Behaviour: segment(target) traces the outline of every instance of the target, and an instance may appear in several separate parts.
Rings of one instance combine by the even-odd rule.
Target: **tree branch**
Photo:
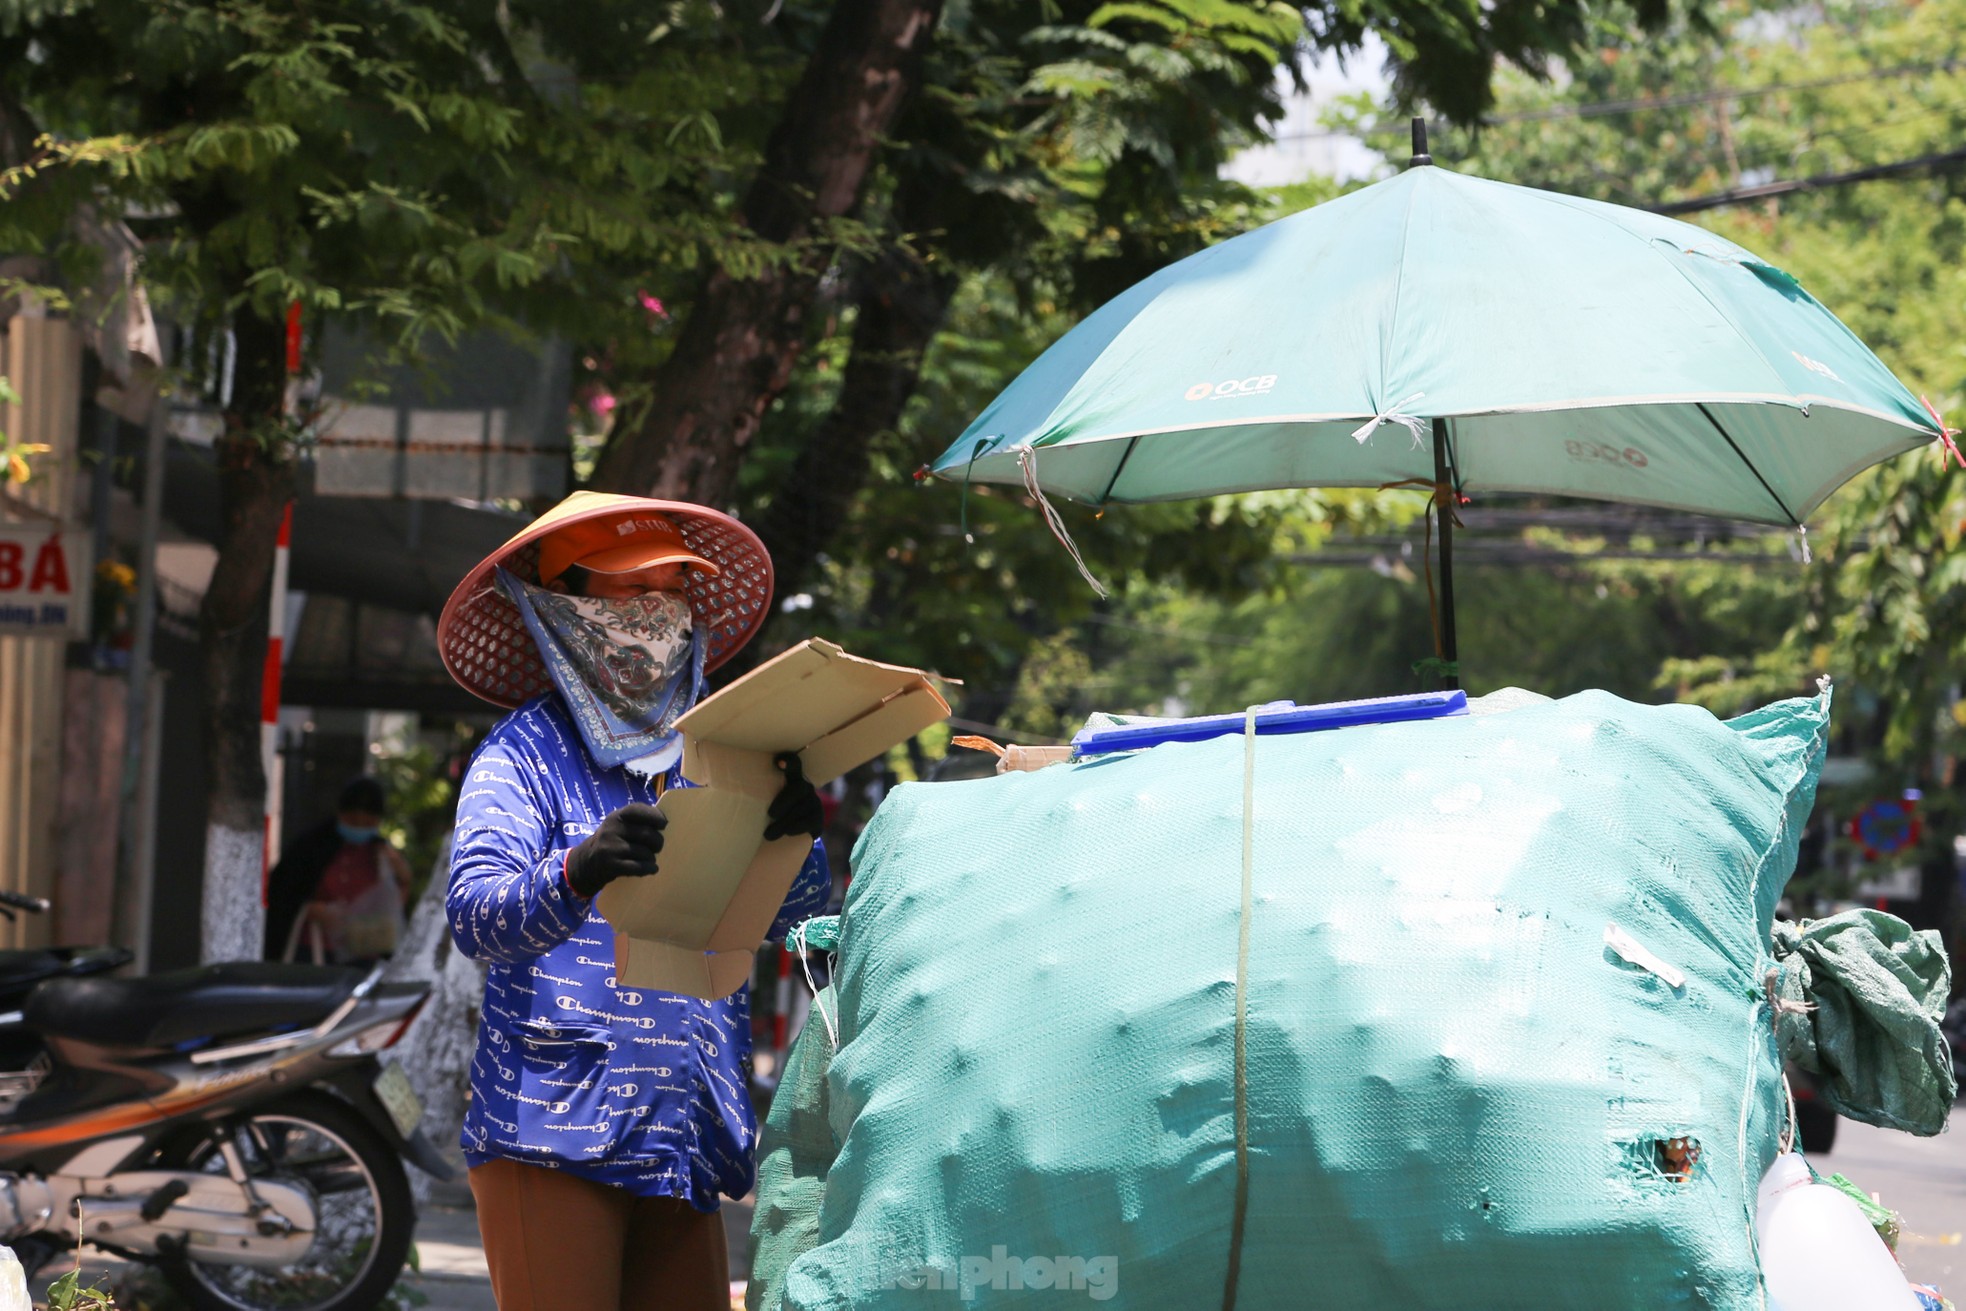
[[[866,481],[877,436],[896,428],[918,383],[925,354],[942,324],[959,280],[945,267],[932,271],[914,251],[898,244],[862,269],[851,352],[834,405],[812,432],[756,526],[775,564],[777,593],[787,596],[808,586],[818,571],[818,557],[840,536],[854,500]]]
[[[654,401],[638,422],[611,438],[592,479],[595,488],[720,504],[728,502],[742,456],[770,404],[784,391],[805,340],[808,311],[826,262],[809,251],[798,262],[747,279],[716,269],[706,279],[672,353],[652,378]],[[855,207],[885,134],[917,83],[943,0],[839,0],[767,146],[765,160],[741,207],[744,224],[766,240],[789,245],[813,236],[827,220],[843,217]]]

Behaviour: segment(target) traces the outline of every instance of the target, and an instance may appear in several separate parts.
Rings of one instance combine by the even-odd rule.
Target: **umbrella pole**
[[[1448,420],[1437,416],[1432,422],[1435,493],[1433,507],[1439,538],[1440,610],[1439,627],[1441,646],[1440,656],[1448,665],[1443,675],[1444,687],[1449,690],[1459,689],[1458,662],[1452,565],[1453,487],[1447,453]]]

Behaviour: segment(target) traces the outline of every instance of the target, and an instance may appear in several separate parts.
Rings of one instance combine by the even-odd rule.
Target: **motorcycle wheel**
[[[162,1260],[159,1267],[176,1292],[198,1311],[366,1311],[379,1306],[405,1266],[415,1226],[414,1200],[402,1164],[387,1142],[359,1113],[328,1093],[309,1091],[269,1103],[236,1120],[238,1146],[250,1177],[303,1183],[315,1196],[316,1239],[301,1261],[280,1269],[210,1263],[178,1255]],[[215,1126],[207,1135],[174,1146],[168,1167],[225,1173],[220,1142],[232,1128]]]

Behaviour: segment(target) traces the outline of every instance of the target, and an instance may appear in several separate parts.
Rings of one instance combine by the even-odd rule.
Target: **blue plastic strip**
[[[1369,724],[1413,721],[1467,714],[1467,700],[1464,691],[1457,690],[1303,706],[1285,702],[1256,712],[1255,734],[1270,735],[1311,732]],[[1172,742],[1193,742],[1246,731],[1244,712],[1166,722],[1081,731],[1071,742],[1075,758],[1146,748]]]

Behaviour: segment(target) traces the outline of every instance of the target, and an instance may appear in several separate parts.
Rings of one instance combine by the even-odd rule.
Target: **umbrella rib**
[[[1140,435],[1136,434],[1128,439],[1126,448],[1116,465],[1112,476],[1098,500],[1094,504],[1101,506],[1107,504],[1113,493],[1118,481],[1140,440]]]
[[[1388,327],[1385,359],[1390,360],[1392,351],[1396,348],[1404,288],[1404,275],[1406,271],[1406,253],[1410,238],[1411,218],[1418,199],[1415,195],[1409,193],[1407,209],[1402,219],[1399,256],[1397,262],[1392,311]],[[1372,397],[1375,408],[1392,404],[1393,387],[1389,386],[1383,361],[1381,374],[1378,380],[1382,395]],[[1417,192],[1417,185],[1409,191]]]
[[[1800,528],[1802,523],[1787,506],[1706,405],[1703,403],[1697,406],[1700,412],[1723,438],[1749,471],[1757,480],[1791,524]]]

